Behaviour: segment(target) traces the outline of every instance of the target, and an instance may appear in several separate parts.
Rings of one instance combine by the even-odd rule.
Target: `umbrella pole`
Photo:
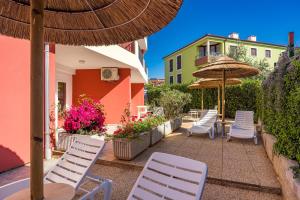
[[[202,91],[202,95],[201,100],[201,104],[202,112],[204,109],[204,101],[203,96],[204,98],[203,92],[203,88]]]
[[[30,61],[30,126],[30,191],[32,200],[42,200],[44,196],[43,187],[43,120],[44,116],[43,114],[44,110],[43,105],[44,84],[43,71],[44,69],[43,64],[44,64],[43,60],[44,54],[43,55],[44,45],[44,33],[43,29],[44,25],[43,23],[44,13],[44,0],[31,0],[30,3],[31,6],[30,9],[31,14],[30,19],[30,46],[31,48]]]
[[[226,79],[225,74],[225,69],[223,69],[222,80],[222,126],[223,136],[225,136],[225,83]]]
[[[218,107],[218,111],[219,117],[221,113],[220,112],[220,86],[219,84],[217,90],[218,88],[218,95],[217,99]]]

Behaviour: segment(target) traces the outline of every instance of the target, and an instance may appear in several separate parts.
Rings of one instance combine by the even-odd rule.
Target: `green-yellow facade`
[[[247,50],[247,54],[249,58],[253,59],[253,61],[258,60],[256,61],[265,60],[269,64],[269,68],[273,69],[276,64],[281,53],[285,51],[287,47],[280,45],[272,44],[260,42],[257,42],[255,37],[249,38],[247,40],[243,40],[227,37],[218,36],[214,35],[206,35],[201,38],[164,57],[165,75],[165,83],[168,84],[189,83],[196,80],[196,78],[192,76],[192,73],[200,68],[204,65],[222,55],[227,55],[230,51],[234,50],[238,46],[243,46]]]

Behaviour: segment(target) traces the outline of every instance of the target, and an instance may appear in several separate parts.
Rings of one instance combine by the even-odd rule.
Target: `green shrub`
[[[177,90],[169,90],[167,91],[162,93],[159,101],[160,107],[161,105],[164,109],[164,112],[165,116],[167,119],[171,119],[175,118],[179,116],[183,113],[183,109],[185,105],[191,102],[191,96],[190,94],[181,92]]]
[[[251,110],[256,113],[259,106],[259,102],[257,102],[257,93],[261,93],[260,86],[261,82],[256,80],[244,80],[241,85],[236,86],[232,86],[226,87],[226,117],[234,118],[236,110]],[[147,87],[148,105],[161,106],[159,99],[161,98],[162,94],[169,90],[178,90],[182,92],[190,94],[190,101],[183,107],[183,111],[187,112],[191,109],[201,109],[202,90],[193,89],[188,89],[188,84],[177,84],[179,85],[163,86],[155,87],[148,85]],[[204,109],[213,109],[217,104],[217,89],[203,89],[204,105]]]
[[[263,83],[263,105],[261,113],[265,129],[276,137],[277,141],[274,146],[274,151],[300,163],[300,64],[299,60],[291,63],[288,60],[280,63],[278,68],[273,72],[269,76]],[[300,171],[298,167],[295,171],[298,176]]]

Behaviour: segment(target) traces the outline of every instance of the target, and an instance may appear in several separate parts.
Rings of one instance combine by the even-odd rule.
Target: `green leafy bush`
[[[164,113],[166,118],[169,119],[173,119],[179,116],[183,113],[183,109],[185,105],[191,102],[191,96],[190,94],[181,92],[177,90],[167,90],[167,91],[162,93],[159,101],[160,107],[161,105],[164,109]]]
[[[290,64],[289,58],[280,62],[277,69],[272,73],[269,76],[263,83],[263,105],[261,113],[265,129],[276,137],[277,141],[274,146],[274,151],[300,163],[300,63],[299,58]],[[300,171],[298,167],[295,171],[297,177]]]
[[[257,97],[261,96],[256,94],[261,92],[261,82],[257,80],[252,80],[244,80],[241,85],[236,86],[232,86],[226,87],[226,117],[234,118],[236,110],[253,110],[256,114],[258,109],[261,102],[257,102]],[[188,84],[180,84],[176,85],[154,87],[150,85],[147,86],[147,93],[148,99],[147,104],[157,106],[162,106],[159,99],[161,98],[162,94],[169,90],[178,90],[182,92],[190,94],[190,100],[183,108],[183,112],[187,112],[191,109],[201,109],[202,90],[188,89]],[[217,104],[217,89],[203,89],[204,105],[204,109],[210,109],[214,108]]]

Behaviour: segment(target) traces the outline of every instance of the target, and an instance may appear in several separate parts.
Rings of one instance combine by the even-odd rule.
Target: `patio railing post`
[[[44,83],[43,79],[44,73],[43,60],[44,54],[43,55],[44,46],[44,32],[43,28],[44,26],[43,22],[44,14],[44,0],[31,0],[30,3],[31,7],[30,8],[30,45],[31,49],[30,60],[30,157],[31,155],[30,164],[30,184],[31,200],[43,200],[43,132],[44,106],[43,108]]]

